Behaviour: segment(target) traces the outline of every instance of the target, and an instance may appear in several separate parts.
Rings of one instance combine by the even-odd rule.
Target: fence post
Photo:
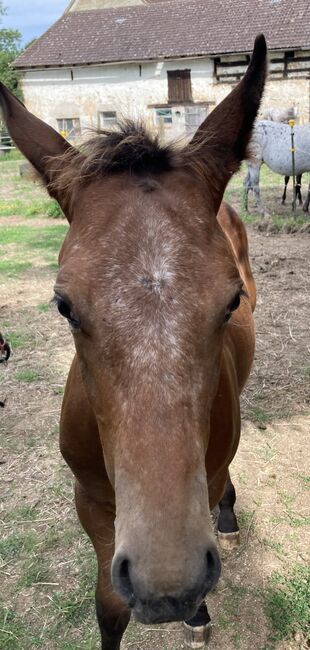
[[[291,142],[292,164],[293,186],[293,205],[292,205],[294,214],[296,211],[296,189],[295,168],[295,156],[294,135],[294,128],[295,122],[294,118],[289,120],[289,125],[291,129]]]

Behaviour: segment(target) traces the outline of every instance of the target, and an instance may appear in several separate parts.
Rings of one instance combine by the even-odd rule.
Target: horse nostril
[[[116,591],[120,596],[124,600],[125,600],[129,607],[134,607],[136,599],[134,593],[134,591],[130,575],[130,562],[127,558],[119,557],[114,560],[112,567],[112,583]]]
[[[207,587],[207,591],[209,591],[215,586],[219,579],[221,571],[221,565],[219,555],[216,547],[208,550],[206,556],[206,565]]]

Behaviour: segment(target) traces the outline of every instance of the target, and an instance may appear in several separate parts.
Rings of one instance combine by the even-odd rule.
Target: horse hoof
[[[240,531],[238,530],[233,532],[225,533],[218,531],[218,541],[221,548],[229,551],[234,549],[238,547],[240,543]]]
[[[211,622],[205,625],[199,626],[192,626],[185,622],[183,622],[184,632],[184,643],[186,648],[198,649],[202,649],[209,643],[211,635]]]

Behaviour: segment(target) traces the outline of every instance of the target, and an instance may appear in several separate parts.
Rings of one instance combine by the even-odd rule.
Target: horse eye
[[[224,322],[230,321],[229,320],[233,311],[237,310],[240,305],[241,297],[244,293],[244,291],[240,290],[236,295],[233,300],[229,305],[226,312],[224,320]]]
[[[69,323],[72,328],[77,329],[80,327],[80,321],[72,311],[70,306],[66,301],[61,298],[57,296],[55,296],[55,300],[59,313],[68,320]]]
[[[235,297],[231,304],[230,304],[228,308],[230,312],[232,312],[236,310],[239,307],[241,298],[241,292],[238,292],[238,293]]]

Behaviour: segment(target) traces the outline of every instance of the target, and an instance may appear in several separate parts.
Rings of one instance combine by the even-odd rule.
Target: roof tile
[[[22,68],[49,66],[69,66],[101,63],[224,54],[252,51],[255,36],[262,31],[265,35],[270,49],[310,49],[309,0],[237,0],[163,0],[147,5],[66,13],[15,61],[15,67]]]

